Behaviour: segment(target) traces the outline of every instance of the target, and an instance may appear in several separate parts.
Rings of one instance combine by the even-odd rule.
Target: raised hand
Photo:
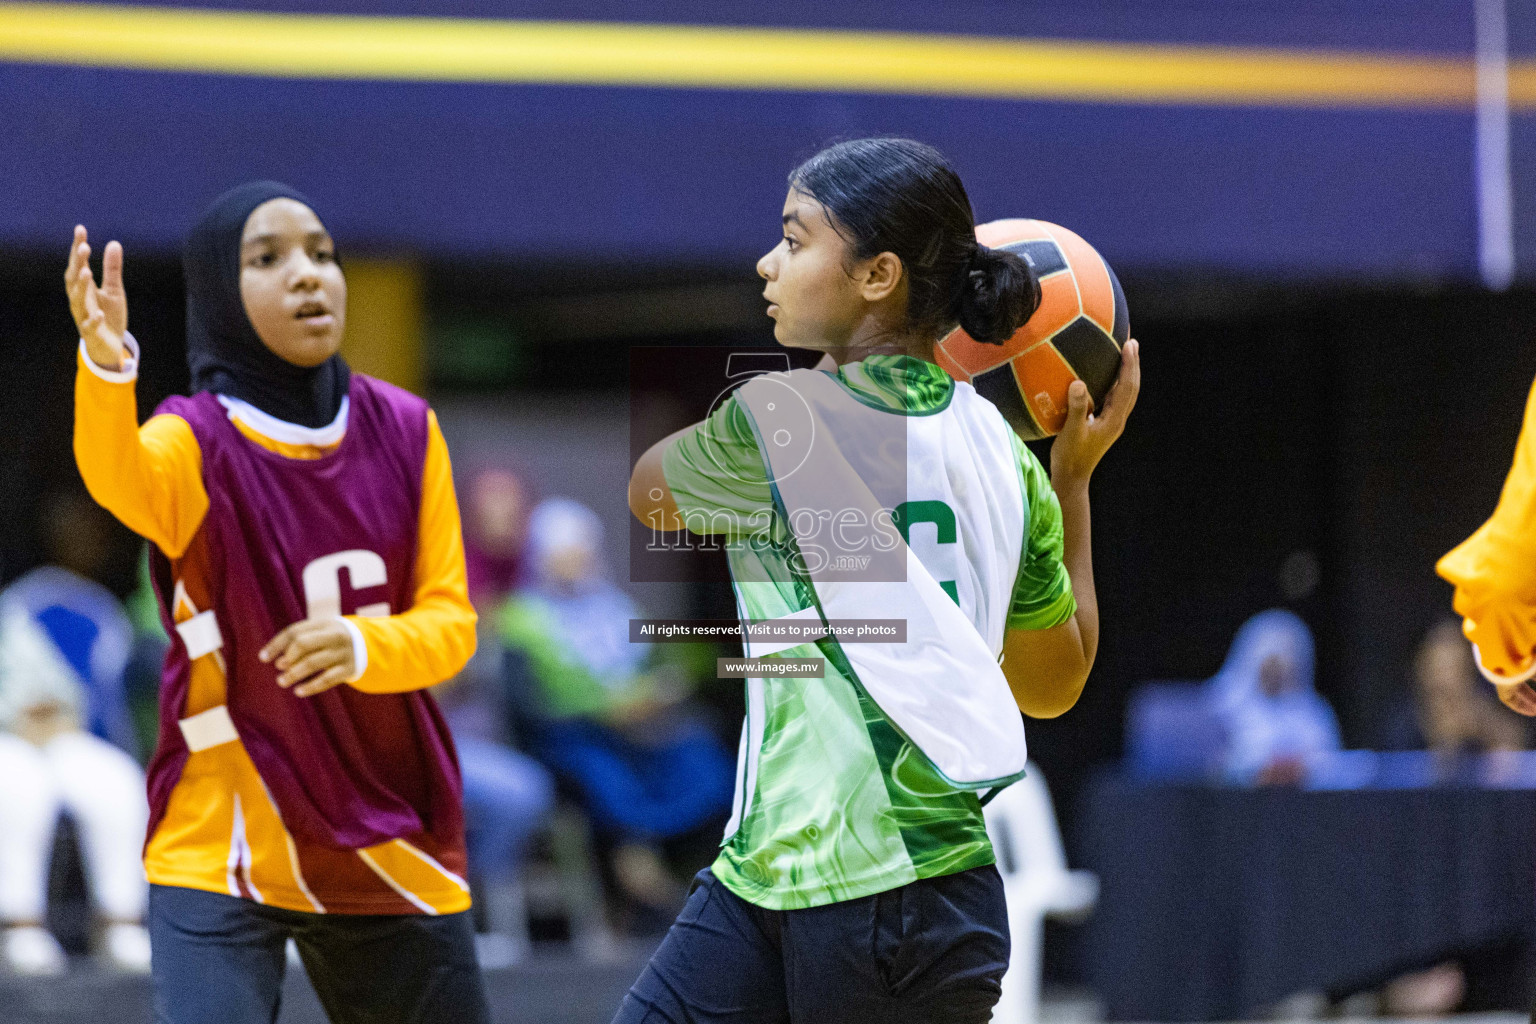
[[[1086,384],[1075,380],[1068,391],[1068,413],[1065,425],[1053,442],[1050,454],[1052,482],[1057,491],[1076,486],[1085,486],[1102,457],[1121,435],[1138,396],[1140,384],[1139,343],[1133,338],[1123,346],[1121,364],[1116,382],[1106,396],[1103,409],[1095,414]]]
[[[120,370],[127,352],[125,340],[128,316],[126,294],[122,278],[123,248],[117,241],[109,242],[103,255],[103,279],[99,288],[89,265],[91,251],[84,226],[76,225],[65,280],[70,309],[91,360],[104,369]]]

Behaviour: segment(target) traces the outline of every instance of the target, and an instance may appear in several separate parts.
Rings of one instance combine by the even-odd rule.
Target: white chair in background
[[[1039,1013],[1042,958],[1043,923],[1047,916],[1069,919],[1085,917],[1095,906],[1100,886],[1097,877],[1089,871],[1069,870],[1050,795],[1039,769],[1030,762],[1026,777],[1002,791],[985,808],[985,818],[1005,887],[1012,946],[1010,966],[1003,980],[1001,997],[992,1017],[999,1024],[1037,1024]]]

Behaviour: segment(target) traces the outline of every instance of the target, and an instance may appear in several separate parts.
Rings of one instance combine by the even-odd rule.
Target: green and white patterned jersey
[[[782,651],[782,657],[820,656],[826,659],[825,679],[749,679],[749,713],[737,783],[736,818],[712,871],[736,895],[768,909],[805,908],[857,898],[928,878],[986,865],[994,860],[977,794],[951,787],[916,748],[897,731],[863,689],[835,639]],[[668,449],[662,462],[668,484],[690,531],[723,534],[742,613],[755,620],[775,618],[815,604],[811,582],[791,569],[796,540],[779,520],[749,415],[734,396]],[[1019,473],[1001,485],[1023,487],[1025,522],[1018,571],[1006,620],[1008,628],[1045,629],[1065,623],[1077,610],[1062,557],[1061,510],[1041,463],[1014,437]],[[933,363],[902,356],[874,356],[838,369],[837,381],[864,404],[916,416],[936,414],[949,406],[956,384]]]

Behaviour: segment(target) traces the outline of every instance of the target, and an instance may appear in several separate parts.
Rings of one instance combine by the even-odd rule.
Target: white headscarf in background
[[[603,529],[600,518],[587,506],[568,498],[547,498],[533,512],[528,527],[528,554],[533,582],[532,595],[550,609],[559,624],[570,656],[588,669],[604,686],[619,689],[642,668],[648,645],[629,643],[629,620],[639,616],[639,609],[629,597],[608,579],[602,555]],[[585,577],[572,583],[554,579],[548,568],[551,559],[558,553],[573,546],[587,552],[589,569]]]
[[[83,714],[85,696],[81,678],[65,659],[51,639],[20,601],[0,600],[0,729],[12,730],[27,709],[50,704],[56,704],[77,714]]]
[[[1340,749],[1337,721],[1330,706],[1314,689],[1314,641],[1309,628],[1297,615],[1282,609],[1271,609],[1249,618],[1238,631],[1221,670],[1207,682],[1206,691],[1214,712],[1226,728],[1227,738],[1224,771],[1230,782],[1251,783],[1268,764],[1285,757],[1305,761],[1309,755]],[[1280,694],[1266,694],[1261,681],[1262,666],[1273,656],[1284,662],[1288,676]]]

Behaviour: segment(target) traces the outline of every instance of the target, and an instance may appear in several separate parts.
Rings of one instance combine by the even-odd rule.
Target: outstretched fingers
[[[83,303],[85,315],[80,324],[82,334],[95,334],[104,326],[105,316],[100,304],[100,299],[97,289],[93,286],[95,282],[89,282],[83,290]]]
[[[116,297],[124,294],[123,277],[123,248],[120,242],[113,240],[107,244],[103,257],[103,277],[102,288],[108,295]]]
[[[1122,430],[1139,397],[1140,381],[1139,342],[1131,338],[1122,348],[1121,366],[1115,383],[1110,390],[1099,418],[1110,421],[1116,430]]]
[[[75,225],[70,248],[68,261],[64,276],[67,287],[72,287],[88,251],[87,232],[83,225]]]
[[[77,226],[65,275],[66,290],[73,317],[82,325],[88,315],[86,304],[88,294],[95,286],[89,264],[90,250],[84,226]]]

